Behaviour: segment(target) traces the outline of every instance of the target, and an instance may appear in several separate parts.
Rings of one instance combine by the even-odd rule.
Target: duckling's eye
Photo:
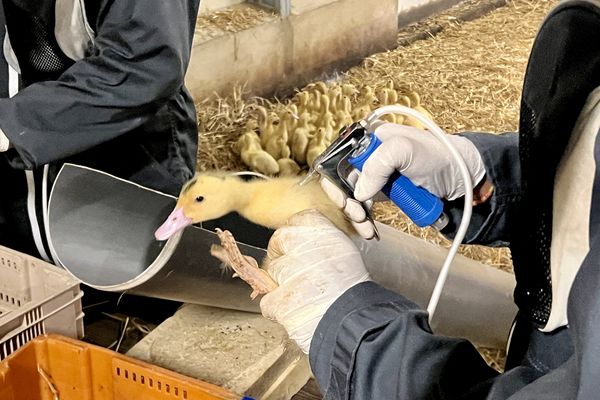
[[[204,201],[204,197],[203,196],[199,196],[195,198],[196,202],[200,203],[200,202]]]

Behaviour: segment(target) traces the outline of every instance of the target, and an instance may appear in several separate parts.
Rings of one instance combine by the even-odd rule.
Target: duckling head
[[[175,208],[163,224],[155,231],[155,238],[161,241],[166,240],[178,232],[191,225],[219,218],[235,210],[241,197],[237,190],[242,182],[238,177],[222,175],[200,174],[184,185]]]

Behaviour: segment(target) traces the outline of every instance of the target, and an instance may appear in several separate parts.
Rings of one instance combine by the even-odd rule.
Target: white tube
[[[53,247],[67,270],[78,279],[99,290],[122,292],[238,310],[260,312],[259,302],[250,300],[250,287],[242,281],[221,272],[220,261],[209,255],[210,247],[218,241],[211,226],[190,227],[163,245],[153,239],[153,233],[175,206],[174,198],[90,168],[66,164],[56,178],[49,203],[49,224]],[[458,255],[454,260],[431,327],[436,334],[463,337],[486,347],[503,347],[506,342],[506,335],[517,310],[512,298],[514,275]],[[398,292],[422,307],[426,307],[447,253],[446,249],[376,222],[381,241],[356,240],[370,275],[374,281],[391,290]],[[266,231],[240,217],[232,216],[211,225],[231,230],[238,240],[242,254],[261,260],[266,256]],[[89,192],[93,193],[97,201],[89,203]]]
[[[33,238],[37,249],[40,255],[45,261],[50,262],[50,258],[46,252],[44,246],[41,232],[37,218],[35,194],[35,180],[33,171],[25,171],[28,189],[27,204],[28,217],[29,217]],[[9,85],[8,85],[10,99],[19,92],[19,72],[10,65],[8,65]],[[47,191],[45,188],[47,177],[47,165],[44,174],[43,192],[44,197],[43,202],[48,199],[46,197]],[[45,202],[43,203],[44,223],[47,227],[46,214],[47,210]]]
[[[47,163],[43,168],[42,195],[42,203],[43,221],[47,243],[50,251],[50,255],[54,264],[58,266],[62,266],[59,261],[52,243],[49,231],[48,202],[48,178],[49,166]]]
[[[471,177],[467,167],[462,157],[448,139],[445,132],[436,124],[418,112],[408,107],[397,105],[391,105],[382,107],[374,111],[366,119],[368,129],[373,122],[388,114],[400,114],[409,116],[414,118],[426,126],[435,137],[447,147],[459,167],[462,177],[465,190],[464,206],[462,220],[451,247],[440,272],[427,308],[430,323],[432,319],[436,309],[448,275],[451,264],[466,234],[471,219],[473,198],[473,185]]]
[[[19,89],[19,74],[9,63],[8,67],[9,83],[9,97],[13,97],[14,96],[18,93]]]
[[[25,172],[26,176],[28,189],[27,204],[27,209],[32,231],[33,238],[37,249],[40,255],[45,261],[50,262],[50,259],[45,250],[41,233],[37,217],[35,195],[36,192],[34,175],[33,171],[26,170]]]

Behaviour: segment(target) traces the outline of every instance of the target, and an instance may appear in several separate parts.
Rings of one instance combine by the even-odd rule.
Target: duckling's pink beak
[[[169,216],[163,224],[159,227],[155,233],[155,238],[160,241],[163,241],[168,239],[176,233],[182,230],[186,227],[192,224],[192,220],[184,215],[183,208],[176,208]]]

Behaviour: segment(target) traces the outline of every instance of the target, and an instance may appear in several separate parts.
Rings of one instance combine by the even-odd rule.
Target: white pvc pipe
[[[61,263],[77,278],[95,289],[129,293],[259,313],[259,302],[250,300],[251,290],[247,284],[222,272],[219,261],[210,256],[210,246],[218,241],[212,227],[205,225],[205,229],[190,227],[164,244],[155,241],[153,235],[156,228],[172,210],[175,204],[174,198],[91,169],[67,164],[60,173],[54,186],[49,204],[50,237]],[[511,298],[515,280],[512,275],[458,255],[455,259],[432,326],[435,333],[467,338],[478,344],[491,347],[504,346],[516,308]],[[366,265],[374,281],[425,307],[448,250],[377,223],[381,241],[360,241],[359,245]],[[228,222],[220,221],[214,225],[231,230],[238,240],[261,248],[240,244],[242,253],[260,260],[266,256],[266,232],[238,217]],[[260,238],[264,244],[252,243]]]
[[[501,348],[505,346],[509,330],[517,311],[513,298],[515,283],[514,275],[457,254],[454,260],[438,305],[436,317],[430,322],[435,334],[467,338],[477,344],[489,347]],[[427,304],[444,260],[447,256],[448,250],[380,223],[376,223],[381,237],[380,241],[360,241],[359,246],[368,270],[373,280],[381,285],[402,295],[424,308]]]

